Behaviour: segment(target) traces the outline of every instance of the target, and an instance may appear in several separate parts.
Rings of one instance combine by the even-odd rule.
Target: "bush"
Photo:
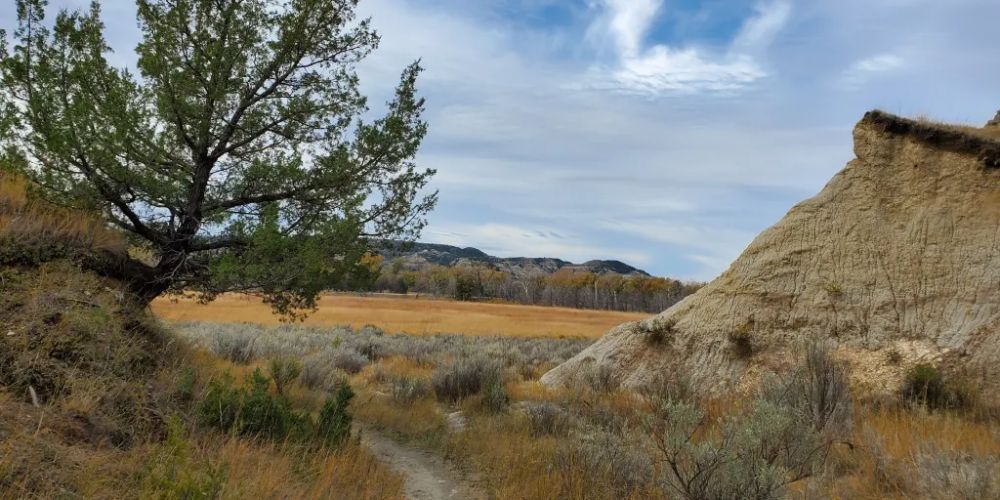
[[[648,404],[654,405],[659,402],[667,400],[678,402],[698,403],[699,395],[697,390],[686,374],[680,371],[672,371],[659,374],[651,381],[639,387],[637,391]]]
[[[350,400],[355,396],[349,385],[343,384],[339,389],[334,399],[327,399],[320,413],[316,428],[316,433],[322,443],[327,446],[334,447],[342,445],[350,435],[352,417],[347,411]]]
[[[432,379],[432,387],[438,399],[442,401],[453,403],[472,395],[477,394],[485,387],[487,382],[494,380],[502,380],[500,364],[480,357],[469,359],[462,359],[450,365],[438,368]]]
[[[805,418],[815,431],[835,441],[849,436],[852,425],[852,403],[849,390],[849,381],[846,369],[832,358],[828,344],[816,340],[806,345],[804,359],[800,366],[784,381],[764,382],[764,397],[775,404],[786,406]]]
[[[316,421],[312,420],[308,414],[294,411],[285,397],[268,393],[270,380],[257,369],[247,378],[243,387],[233,387],[232,377],[226,374],[221,378],[211,382],[197,410],[198,420],[201,424],[243,436],[263,439],[278,440],[293,438],[307,443],[314,439],[326,446],[338,446],[349,436],[352,419],[347,410],[350,401],[354,396],[352,389],[345,383],[340,385],[334,398],[326,401]]]
[[[276,390],[279,395],[284,395],[286,387],[297,379],[302,371],[302,363],[292,358],[273,358],[269,364],[269,369],[271,377],[275,384]]]
[[[704,412],[692,403],[668,395],[660,399],[646,425],[661,458],[665,463],[664,487],[680,497],[700,499],[745,498],[771,499],[784,497],[788,484],[811,475],[823,464],[830,448],[850,432],[851,404],[845,369],[833,361],[825,344],[815,343],[807,345],[804,362],[787,380],[770,379],[763,382],[761,391],[745,412],[725,418],[717,431],[710,427]]]
[[[240,364],[246,364],[254,359],[254,342],[256,337],[240,332],[226,332],[225,334],[221,333],[213,339],[211,350],[217,355],[232,362]]]
[[[580,380],[585,386],[598,393],[607,393],[617,389],[619,384],[615,379],[611,367],[607,365],[592,363],[582,369],[580,376]]]
[[[968,500],[991,499],[1000,498],[1000,459],[994,456],[974,456],[963,452],[942,450],[934,446],[925,446],[915,455],[913,460],[917,470],[916,483],[918,491],[927,498],[942,498]]]
[[[210,384],[207,392],[198,409],[199,420],[202,424],[217,428],[226,432],[232,432],[245,436],[269,439],[284,439],[303,422],[303,417],[295,413],[284,398],[271,395],[268,391],[270,380],[257,369],[246,380],[246,387],[238,388],[233,387],[231,376],[226,375]]]
[[[525,413],[532,435],[536,437],[545,435],[554,436],[564,436],[569,433],[572,426],[572,421],[570,415],[564,410],[556,404],[548,402],[541,403],[528,403],[525,407]]]
[[[284,397],[271,395],[268,391],[270,380],[257,369],[250,376],[250,389],[244,392],[236,429],[239,434],[273,440],[284,439],[302,423],[303,418],[291,409],[289,402]]]
[[[329,354],[324,352],[307,355],[302,362],[302,370],[299,379],[304,386],[310,389],[320,389],[331,392],[335,391],[338,387],[346,382],[346,374],[335,366]]]
[[[389,379],[390,393],[393,401],[402,405],[410,405],[428,395],[430,391],[430,387],[426,380],[401,376],[394,376]]]
[[[225,431],[235,428],[242,402],[243,393],[239,388],[234,388],[232,376],[227,372],[220,378],[214,379],[209,383],[205,394],[198,406],[197,414],[199,423]]]
[[[979,392],[976,386],[961,379],[955,379],[947,380],[938,368],[931,364],[923,363],[916,365],[907,372],[901,392],[903,399],[909,402],[924,405],[931,409],[969,409],[977,407],[979,402]]]
[[[737,357],[745,359],[751,357],[755,351],[752,335],[752,329],[744,324],[729,333],[727,337],[731,348]]]
[[[674,334],[676,325],[676,318],[666,318],[656,317],[651,320],[649,327],[646,330],[646,341],[651,344],[662,344]]]
[[[920,403],[935,408],[944,406],[947,399],[947,393],[942,375],[936,367],[930,364],[922,363],[916,365],[907,372],[902,389],[902,396],[908,401]]]
[[[484,410],[489,413],[495,414],[503,412],[508,408],[510,401],[509,397],[506,391],[502,377],[498,376],[491,376],[483,383],[483,395],[481,405]]]
[[[140,498],[189,499],[194,500],[219,498],[225,483],[225,469],[208,463],[200,463],[192,459],[189,444],[184,435],[184,430],[179,420],[175,418],[168,423],[168,432],[166,441],[158,447],[150,459],[142,480]]]
[[[580,439],[568,439],[562,441],[552,460],[554,471],[562,477],[562,484],[579,484],[579,489],[564,496],[571,497],[580,495],[577,491],[582,490],[587,492],[586,498],[646,498],[653,481],[655,468],[650,456],[626,436],[603,431],[599,431]]]
[[[349,348],[338,348],[331,356],[331,361],[334,367],[341,369],[348,373],[353,374],[360,372],[363,368],[369,364],[370,358],[361,353]]]

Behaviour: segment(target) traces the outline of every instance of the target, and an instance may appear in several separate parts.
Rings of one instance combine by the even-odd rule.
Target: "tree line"
[[[700,288],[703,283],[685,282],[663,277],[596,273],[565,268],[550,274],[537,271],[519,275],[480,264],[454,266],[432,265],[417,269],[407,269],[399,259],[384,264],[379,257],[368,257],[366,262],[371,270],[366,279],[357,279],[347,284],[347,289],[399,293],[420,293],[463,300],[499,300],[524,304],[624,311],[658,312],[663,311]]]

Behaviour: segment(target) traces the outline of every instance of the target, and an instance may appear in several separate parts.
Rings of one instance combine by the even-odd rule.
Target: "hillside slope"
[[[853,383],[874,393],[896,389],[906,368],[921,360],[973,378],[995,395],[1000,385],[1000,161],[998,131],[918,122],[875,111],[867,113],[854,129],[854,158],[817,195],[795,206],[778,223],[760,234],[722,276],[651,320],[621,325],[607,333],[599,342],[542,377],[545,384],[565,383],[596,367],[607,367],[625,386],[637,386],[668,370],[687,369],[706,387],[717,389],[739,383],[764,370],[780,368],[800,340],[816,336],[836,339],[840,355],[853,366]]]
[[[498,270],[512,273],[516,278],[534,273],[550,274],[562,269],[589,272],[597,274],[608,274],[612,273],[626,275],[649,276],[647,272],[617,260],[592,260],[579,264],[552,257],[521,257],[503,258],[490,255],[476,248],[470,247],[463,248],[444,244],[418,243],[402,244],[389,241],[380,252],[387,262],[394,259],[401,259],[404,266],[412,271],[431,265],[455,266],[473,264],[484,264]]]

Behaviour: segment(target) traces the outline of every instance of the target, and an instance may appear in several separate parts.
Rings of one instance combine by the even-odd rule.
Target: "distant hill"
[[[449,245],[428,243],[412,243],[386,242],[380,251],[386,261],[401,260],[405,269],[418,270],[431,265],[439,265],[453,267],[465,264],[484,264],[499,270],[508,272],[517,277],[532,274],[551,274],[562,269],[590,272],[596,274],[618,274],[630,276],[650,276],[647,272],[617,260],[592,260],[579,264],[574,263],[557,258],[545,257],[521,257],[503,258],[490,255],[476,248],[470,247],[463,248]]]

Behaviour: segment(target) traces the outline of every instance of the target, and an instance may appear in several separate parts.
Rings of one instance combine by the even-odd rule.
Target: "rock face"
[[[594,369],[607,369],[624,386],[638,386],[665,372],[682,370],[711,391],[752,382],[762,371],[780,369],[793,360],[803,339],[818,337],[836,340],[838,356],[852,366],[852,382],[863,390],[878,392],[896,390],[907,368],[918,362],[935,362],[948,372],[959,372],[974,379],[995,396],[1000,388],[1000,142],[954,127],[917,122],[875,111],[867,113],[854,129],[854,158],[817,195],[793,207],[779,223],[762,232],[724,273],[701,290],[652,319],[617,326],[588,349],[542,376],[543,384],[566,384]]]

